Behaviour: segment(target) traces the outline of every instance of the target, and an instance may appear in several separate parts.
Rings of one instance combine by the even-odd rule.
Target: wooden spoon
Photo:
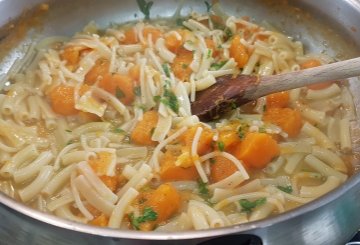
[[[267,76],[241,75],[235,77],[229,76],[218,77],[216,83],[210,87],[196,94],[196,101],[192,102],[191,106],[193,114],[198,116],[201,121],[210,121],[218,118],[225,113],[230,111],[234,107],[239,106],[266,95],[277,92],[284,91],[313,84],[358,76],[360,76],[360,57],[352,59],[338,62],[317,67],[283,74]]]

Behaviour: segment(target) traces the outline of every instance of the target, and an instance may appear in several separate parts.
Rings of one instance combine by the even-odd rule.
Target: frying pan
[[[95,244],[201,244],[229,243],[229,238],[235,238],[238,244],[342,244],[349,240],[360,227],[360,176],[356,173],[342,186],[322,197],[297,209],[263,220],[219,229],[170,233],[129,231],[107,229],[84,225],[61,219],[32,209],[7,197],[0,193],[0,244]],[[291,1],[273,0],[256,0],[250,1],[222,0],[221,5],[228,14],[239,16],[251,16],[255,22],[266,25],[269,23],[281,31],[302,41],[308,52],[323,52],[338,59],[344,59],[359,56],[360,40],[360,31],[356,29],[360,21],[360,1],[354,0],[295,0]],[[28,27],[33,23],[36,28],[30,28],[28,32],[19,32],[18,28],[19,22],[14,21],[25,9],[29,9],[39,3],[41,0],[0,0],[0,43],[0,76],[5,74],[16,59],[23,56],[25,48],[32,42],[37,42],[43,37],[51,35],[63,35],[70,36],[79,30],[91,20],[95,20],[100,27],[106,27],[110,22],[121,23],[134,20],[142,17],[135,0],[122,1],[118,0],[66,0],[50,2],[50,10],[33,20],[32,11],[22,15],[20,23]],[[172,0],[154,0],[154,5],[151,11],[151,17],[171,17],[180,1]],[[206,11],[204,1],[184,1],[183,16],[193,10],[201,12]],[[360,104],[359,83],[355,77],[350,83],[357,109]],[[356,122],[353,122],[353,130],[354,152],[358,151],[358,141],[360,134]],[[353,161],[354,167],[358,168],[359,162]]]

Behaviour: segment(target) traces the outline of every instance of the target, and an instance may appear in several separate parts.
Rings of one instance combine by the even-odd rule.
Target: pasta
[[[197,93],[212,86],[219,77],[251,74],[264,76],[285,73],[324,64],[332,60],[322,54],[306,54],[302,43],[279,32],[267,29],[240,17],[221,17],[210,11],[206,14],[194,13],[177,24],[170,20],[130,23],[99,30],[92,24],[71,38],[51,37],[31,47],[24,60],[18,60],[6,76],[13,82],[0,97],[0,191],[37,209],[77,222],[119,229],[172,232],[216,228],[260,220],[309,202],[335,189],[349,178],[353,171],[351,167],[352,145],[351,124],[357,115],[347,81],[333,82],[286,91],[266,96],[239,108],[213,122],[203,124],[191,110],[191,103],[197,99]]]

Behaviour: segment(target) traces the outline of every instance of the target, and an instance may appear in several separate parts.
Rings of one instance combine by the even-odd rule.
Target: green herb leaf
[[[73,132],[72,131],[68,129],[64,130],[69,133]]]
[[[153,127],[150,131],[150,136],[152,136],[155,130],[155,127]]]
[[[267,109],[266,103],[264,106],[263,104],[263,111],[264,113]]]
[[[264,127],[260,127],[258,131],[260,133],[266,133],[266,129]]]
[[[125,95],[123,91],[118,87],[116,87],[115,94],[115,96],[119,99],[123,98],[124,96],[125,98]]]
[[[210,69],[214,70],[218,70],[224,66],[227,62],[228,61],[222,61],[218,63],[215,63],[211,64]]]
[[[212,49],[208,49],[207,55],[207,59],[210,59],[212,56]]]
[[[226,37],[227,40],[231,38],[233,35],[232,31],[228,28],[227,28],[224,30]]]
[[[144,210],[143,215],[138,217],[135,217],[133,213],[130,214],[129,217],[131,223],[133,227],[137,230],[139,230],[139,228],[140,224],[149,221],[154,221],[158,218],[158,214],[150,207],[145,207]]]
[[[169,78],[170,78],[170,69],[168,65],[169,64],[164,63],[163,65],[162,63],[162,67],[164,71],[166,76]]]
[[[206,6],[207,11],[208,13],[211,12],[213,5],[208,2],[209,1],[204,1],[204,2]]]
[[[162,96],[157,95],[153,97],[154,101],[158,103],[159,101],[160,103],[161,97]]]
[[[113,131],[114,133],[123,134],[125,135],[126,133],[126,131],[120,128],[115,128]]]
[[[216,162],[217,161],[213,158],[210,158],[209,160],[210,164],[215,164]]]
[[[144,14],[146,20],[149,20],[150,18],[150,10],[153,4],[153,1],[146,2],[146,0],[137,0],[137,3],[141,12]]]
[[[199,178],[197,182],[198,186],[198,190],[200,194],[204,197],[208,198],[209,196],[209,191],[207,183],[205,183],[200,179]]]
[[[245,137],[247,131],[249,127],[250,126],[244,123],[243,123],[241,124],[240,125],[238,129],[238,135],[241,140],[243,140]]]
[[[140,86],[135,86],[133,91],[136,96],[141,96],[141,90]]]
[[[254,201],[250,201],[246,199],[243,199],[239,201],[240,206],[242,207],[242,211],[247,212],[251,212],[253,209],[266,203],[266,198],[261,198]]]
[[[66,144],[67,145],[73,144],[75,142],[73,140],[69,140]]]
[[[178,113],[179,109],[179,103],[176,96],[171,90],[167,89],[165,89],[163,97],[161,100],[161,102],[167,106],[176,113]]]
[[[187,64],[182,64],[182,69],[187,69],[189,65]]]
[[[179,26],[183,26],[183,23],[184,19],[183,18],[180,18],[176,19],[176,25]]]
[[[222,141],[218,141],[217,144],[219,151],[223,152],[225,147],[224,143]]]
[[[278,189],[286,193],[290,193],[289,194],[293,192],[293,189],[291,185],[286,186],[285,187],[283,186],[277,186]]]
[[[231,101],[230,104],[231,109],[234,110],[238,107],[236,103],[234,102],[236,101]]]

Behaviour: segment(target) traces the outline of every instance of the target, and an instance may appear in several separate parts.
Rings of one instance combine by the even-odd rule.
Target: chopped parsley
[[[209,161],[211,164],[215,164],[216,162],[217,161],[213,158],[210,158]]]
[[[133,91],[136,96],[141,96],[141,90],[140,86],[135,86]]]
[[[212,51],[213,50],[209,49],[208,48],[207,59],[210,59],[212,55]]]
[[[209,1],[204,1],[204,2],[206,6],[207,12],[210,13],[212,9],[213,5],[208,2]]]
[[[293,192],[293,189],[291,185],[286,186],[285,187],[283,186],[277,186],[278,189],[286,193],[290,193],[289,194]]]
[[[149,221],[154,221],[158,218],[158,214],[150,207],[145,207],[144,210],[143,215],[138,217],[135,217],[135,216],[132,212],[129,216],[129,217],[131,224],[134,228],[134,229],[139,230],[140,226],[140,224]]]
[[[266,203],[266,198],[261,198],[254,201],[250,201],[246,199],[243,199],[239,201],[240,206],[242,207],[242,211],[249,213],[250,212],[255,208],[262,205]]]
[[[199,178],[197,182],[198,186],[198,190],[200,194],[204,197],[208,198],[210,193],[209,192],[208,186],[207,183],[205,183],[200,179]]]
[[[120,128],[115,128],[114,127],[113,132],[119,134],[124,134],[125,136],[126,132],[126,131]]]
[[[224,31],[226,36],[226,39],[230,39],[233,35],[232,31],[228,28],[227,27]]]
[[[68,129],[64,130],[69,133],[73,132],[72,131]]]
[[[162,63],[162,67],[164,71],[166,76],[169,78],[170,78],[170,69],[168,65],[169,64],[164,63],[163,65]]]
[[[258,132],[261,133],[266,133],[266,129],[263,127],[259,127],[259,128]]]
[[[233,109],[233,110],[237,108],[237,104],[233,101],[231,101],[230,104],[231,109]]]
[[[146,20],[149,20],[150,18],[150,12],[151,8],[153,5],[153,1],[146,2],[146,0],[137,0],[137,3],[141,12],[144,14]]]
[[[152,136],[154,134],[155,128],[154,126],[150,131],[150,136]]]
[[[214,70],[218,70],[224,66],[227,62],[228,61],[222,61],[218,63],[215,63],[211,64],[210,69]]]
[[[73,140],[69,140],[66,144],[67,145],[73,144],[75,142]]]
[[[219,151],[223,152],[225,147],[224,143],[222,141],[218,141],[217,144]]]
[[[182,69],[187,69],[189,65],[187,64],[182,64]]]
[[[176,96],[171,90],[167,89],[165,89],[163,97],[160,100],[161,102],[167,106],[176,113],[180,112],[179,111],[179,104],[178,100]]]
[[[238,131],[238,135],[241,140],[243,140],[245,137],[247,129],[248,131],[249,126],[247,124],[243,123],[239,126]]]
[[[144,111],[148,110],[147,109],[147,106],[144,104],[140,104],[136,105],[138,108]]]
[[[158,103],[159,102],[161,101],[161,96],[157,95],[153,97],[154,101]]]
[[[125,98],[125,95],[123,91],[118,87],[116,87],[115,94],[115,96],[119,99],[123,98],[124,96]]]
[[[263,105],[263,111],[264,113],[267,109],[267,106],[265,105]]]

